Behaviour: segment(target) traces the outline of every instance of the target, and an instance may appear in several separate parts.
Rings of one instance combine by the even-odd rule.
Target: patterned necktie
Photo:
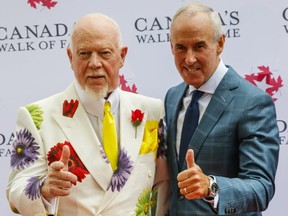
[[[192,99],[186,111],[183,125],[181,139],[179,157],[179,165],[180,169],[181,169],[186,156],[187,149],[192,136],[198,124],[199,118],[199,110],[198,101],[204,93],[200,91],[196,90],[193,93]]]
[[[103,129],[103,144],[104,150],[111,164],[111,166],[114,172],[117,168],[118,158],[118,149],[117,134],[116,127],[113,115],[110,110],[110,103],[106,101],[104,107]]]

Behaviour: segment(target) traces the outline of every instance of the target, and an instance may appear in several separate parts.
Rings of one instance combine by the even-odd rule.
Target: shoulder
[[[167,94],[166,92],[166,97],[169,96],[173,96],[180,93],[181,95],[188,87],[189,86],[185,83],[183,82],[179,84],[168,89]]]
[[[26,104],[25,107],[36,105],[46,110],[58,108],[60,106],[61,110],[63,105],[63,104],[67,99],[68,103],[72,100],[75,102],[76,100],[80,100],[79,99],[74,86],[75,85],[71,84],[64,90],[55,94],[39,100]]]
[[[125,98],[125,100],[129,100],[137,102],[146,103],[160,103],[162,102],[161,99],[147,96],[140,94],[139,94],[128,92],[122,90],[118,91],[120,92],[120,98]]]
[[[183,82],[181,83],[176,86],[174,86],[169,89],[168,90],[165,96],[165,103],[169,103],[173,104],[177,102],[183,95],[187,89],[188,87],[189,86],[185,83]]]
[[[225,83],[230,83],[227,85],[230,85],[231,89],[235,89],[238,95],[243,95],[243,97],[253,99],[259,102],[259,98],[261,100],[267,100],[271,102],[273,101],[272,97],[265,91],[253,84],[247,80],[239,74],[230,66],[229,65],[229,69],[223,80],[225,80]]]
[[[163,116],[164,112],[164,107],[163,103],[161,99],[155,98],[129,92],[126,92],[122,90],[120,92],[120,110],[122,106],[122,108],[130,110],[134,110],[139,109],[143,112],[147,113],[147,114],[153,116],[150,118],[158,119],[158,118]]]

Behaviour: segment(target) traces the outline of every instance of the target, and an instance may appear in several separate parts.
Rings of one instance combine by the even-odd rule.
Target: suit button
[[[152,176],[153,175],[151,170],[149,170],[148,173],[148,178],[151,178]]]
[[[180,194],[178,194],[177,197],[178,200],[181,201],[185,198],[184,195]]]

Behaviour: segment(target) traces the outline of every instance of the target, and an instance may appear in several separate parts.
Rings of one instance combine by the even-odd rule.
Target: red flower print
[[[50,150],[47,155],[48,161],[49,161],[48,165],[55,161],[59,161],[61,157],[63,148],[66,145],[68,145],[70,150],[70,156],[68,164],[68,171],[74,174],[78,177],[78,181],[80,182],[86,177],[85,174],[89,174],[88,170],[86,168],[82,162],[73,148],[70,142],[66,141],[63,143],[58,143],[53,147]]]
[[[71,118],[75,115],[74,114],[76,111],[78,107],[79,101],[77,100],[75,100],[75,103],[73,99],[71,99],[69,103],[66,99],[63,104],[63,115]]]

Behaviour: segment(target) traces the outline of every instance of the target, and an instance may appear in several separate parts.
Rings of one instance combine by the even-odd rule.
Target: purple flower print
[[[159,122],[158,129],[158,145],[157,154],[157,158],[162,157],[162,158],[166,158],[167,154],[167,147],[165,143],[165,128],[164,123],[162,118]]]
[[[37,151],[39,148],[38,144],[33,140],[35,140],[31,133],[25,128],[25,129],[21,130],[18,132],[16,132],[16,138],[13,143],[13,147],[11,157],[11,166],[18,169],[24,169],[26,165],[27,166],[34,162],[34,161],[38,159],[38,155],[39,155],[38,151]]]
[[[40,198],[40,188],[42,184],[45,179],[44,176],[37,176],[30,178],[28,181],[28,183],[24,191],[25,193],[25,195],[27,195],[29,199],[33,200],[32,201],[38,198]]]
[[[112,191],[113,192],[114,192],[116,188],[118,192],[123,188],[133,168],[132,164],[134,163],[130,160],[130,156],[128,156],[126,151],[123,148],[120,152],[118,162],[117,171],[116,169],[112,177],[111,182],[108,188],[108,191],[110,187]]]

